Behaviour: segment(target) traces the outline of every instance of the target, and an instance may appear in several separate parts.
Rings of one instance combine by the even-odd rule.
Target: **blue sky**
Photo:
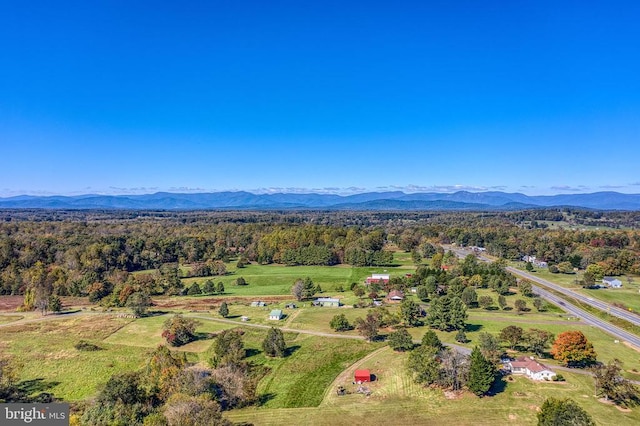
[[[611,190],[640,194],[640,5],[636,2],[539,2],[443,1],[218,1],[184,2],[141,1],[61,2],[0,2],[0,196],[28,194],[133,193],[232,190],[351,193],[369,190],[403,189],[407,191],[502,190],[533,195]]]

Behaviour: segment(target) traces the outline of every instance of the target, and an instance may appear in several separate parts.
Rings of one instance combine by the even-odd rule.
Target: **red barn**
[[[355,373],[355,382],[358,383],[370,382],[371,380],[370,370],[356,370]]]

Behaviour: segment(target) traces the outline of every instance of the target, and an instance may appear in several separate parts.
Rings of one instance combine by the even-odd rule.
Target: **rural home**
[[[331,298],[317,298],[316,300],[312,302],[313,306],[332,307],[339,307],[340,303],[339,299]]]
[[[389,282],[390,276],[389,274],[372,274],[372,275],[366,278],[366,284],[378,283],[382,282],[386,284],[387,283]]]
[[[278,309],[275,309],[271,311],[269,315],[269,320],[281,320],[283,317],[283,311]]]
[[[540,268],[544,268],[548,267],[548,263],[544,261],[540,260],[537,259],[536,256],[525,255],[522,259],[525,263],[526,262],[532,263],[532,265]]]
[[[551,380],[556,374],[546,366],[536,361],[531,357],[520,357],[516,359],[508,361],[505,366],[510,370],[512,374],[523,374],[533,380]]]
[[[612,288],[620,288],[622,287],[622,283],[620,280],[613,277],[603,277],[602,282],[605,286]]]
[[[388,294],[386,298],[390,301],[398,302],[404,300],[405,296],[403,292],[398,290],[393,290],[388,293]]]
[[[250,306],[253,307],[264,307],[268,305],[264,302],[260,301],[253,301]]]
[[[359,384],[362,383],[371,381],[371,375],[369,370],[356,370],[354,376],[354,381]]]

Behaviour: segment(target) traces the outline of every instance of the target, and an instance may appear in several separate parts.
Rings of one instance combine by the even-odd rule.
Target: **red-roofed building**
[[[523,374],[534,380],[549,380],[557,374],[543,364],[536,361],[531,357],[520,357],[515,360],[506,362],[506,365],[513,374]]]
[[[355,382],[358,383],[370,382],[371,380],[371,375],[369,370],[356,370],[355,373],[354,378],[355,376]]]
[[[404,300],[405,296],[403,292],[398,290],[393,290],[388,293],[387,298],[388,301],[398,302]]]
[[[373,274],[365,279],[366,284],[378,283],[382,284],[386,284],[388,283],[390,279],[390,275],[388,274]]]

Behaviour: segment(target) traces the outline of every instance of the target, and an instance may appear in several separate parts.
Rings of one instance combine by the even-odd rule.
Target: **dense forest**
[[[193,212],[0,210],[0,294],[24,294],[32,290],[35,294],[87,296],[94,302],[110,295],[126,295],[138,290],[150,294],[177,294],[182,290],[180,265],[190,264],[190,276],[213,276],[226,274],[225,262],[233,260],[291,265],[324,265],[347,264],[358,266],[389,265],[394,261],[390,247],[414,253],[414,259],[433,256],[441,243],[485,247],[488,253],[513,261],[532,254],[563,271],[590,267],[599,274],[616,275],[627,273],[640,274],[640,232],[635,228],[640,221],[639,212],[600,212],[558,209],[511,212],[323,212],[315,211],[275,212],[201,211]],[[131,274],[143,270],[158,270],[147,274]]]

